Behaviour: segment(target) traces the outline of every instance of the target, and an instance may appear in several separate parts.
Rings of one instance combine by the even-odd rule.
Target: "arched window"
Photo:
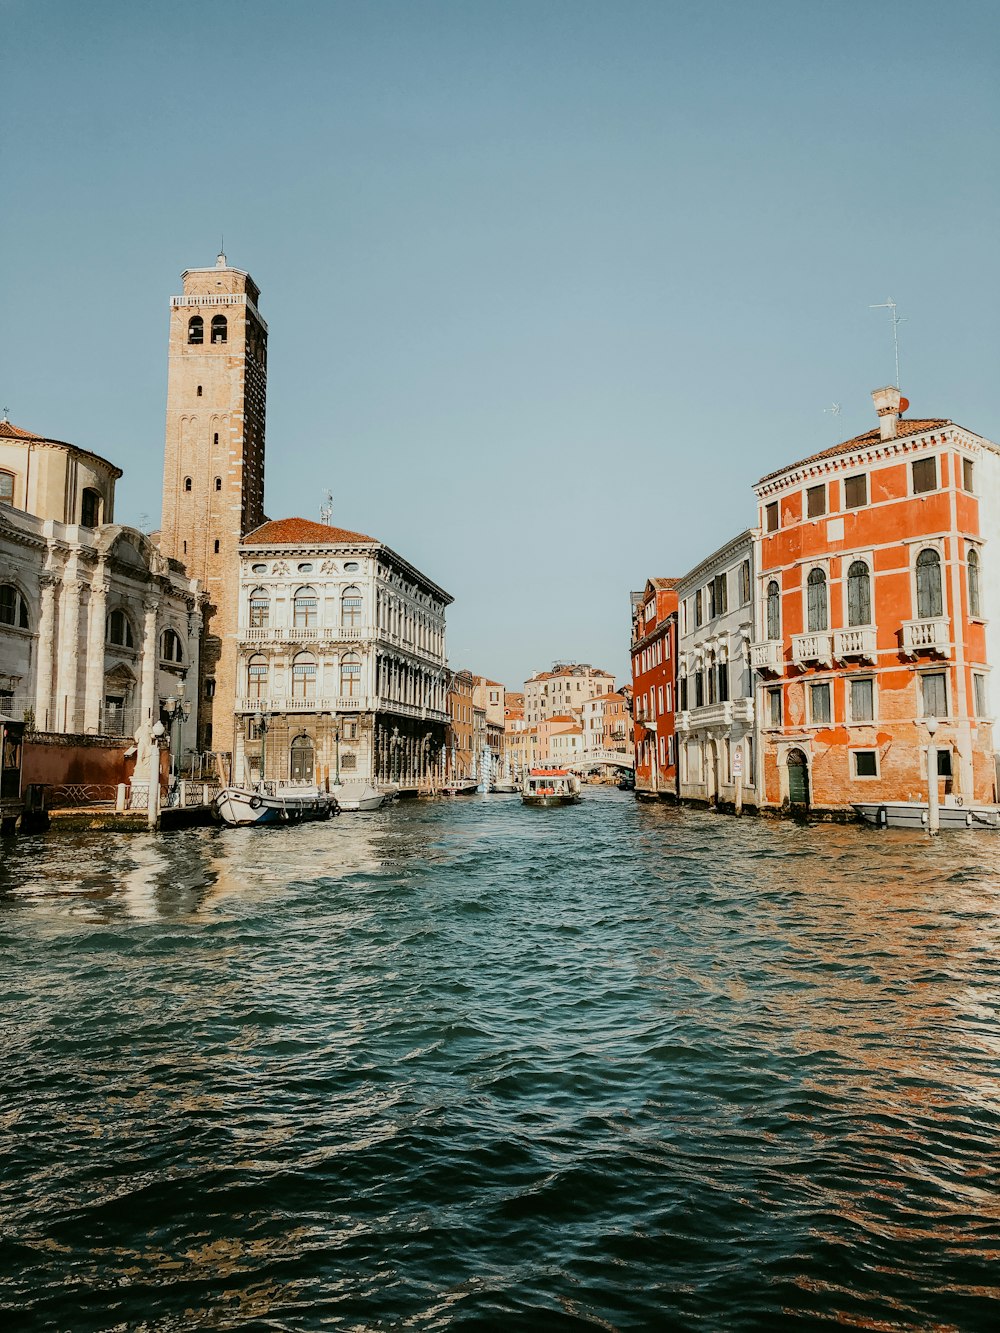
[[[305,653],[298,655],[292,662],[292,697],[296,699],[308,699],[315,698],[317,669],[316,662],[311,654]]]
[[[314,588],[306,586],[297,590],[293,599],[293,623],[296,628],[315,628],[318,621],[318,599]]]
[[[780,619],[780,590],[778,582],[773,580],[768,584],[766,598],[767,640],[779,640],[781,636]]]
[[[248,664],[248,675],[247,684],[248,696],[254,700],[259,700],[268,696],[268,677],[269,671],[267,659],[262,656],[258,655],[251,658]]]
[[[204,323],[202,317],[198,315],[195,315],[190,318],[188,326],[188,343],[192,345],[201,345],[204,341]]]
[[[101,494],[93,488],[88,487],[83,489],[81,500],[81,524],[86,527],[96,527],[100,524]]]
[[[219,493],[222,489],[222,481],[221,477],[215,477],[215,491]]]
[[[107,621],[107,642],[115,646],[130,648],[134,648],[134,637],[130,621],[119,607],[109,613]]]
[[[0,585],[0,625],[4,625],[28,630],[29,624],[27,606],[18,588],[10,584]]]
[[[341,598],[341,622],[344,627],[361,625],[363,604],[361,590],[354,585],[345,589]]]
[[[346,654],[341,658],[340,667],[340,696],[345,697],[354,697],[360,693],[361,659],[355,654]]]
[[[314,759],[315,749],[313,740],[305,734],[294,737],[290,746],[290,777],[292,781],[312,782],[314,778]]]
[[[249,624],[251,628],[266,628],[269,623],[269,598],[267,592],[261,588],[256,588],[250,593],[249,608]]]
[[[862,561],[853,561],[848,570],[848,623],[849,627],[870,625],[872,620],[870,572],[866,563]]]
[[[184,492],[192,492],[192,478],[189,476],[184,478]]]
[[[211,325],[211,344],[221,344],[227,342],[227,320],[225,316],[221,315],[217,315],[212,318]]]
[[[981,613],[980,590],[980,565],[979,554],[975,548],[970,548],[968,552],[968,582],[969,614],[974,617],[979,617]]]
[[[184,659],[183,644],[178,634],[172,628],[167,628],[162,632],[160,651],[161,660],[173,663],[182,663]]]
[[[824,631],[828,628],[827,581],[825,572],[819,568],[813,568],[807,577],[807,629],[809,633]]]
[[[940,553],[932,548],[924,548],[919,553],[916,560],[917,615],[919,619],[941,618],[943,611]]]
[[[14,474],[5,470],[0,470],[0,502],[4,502],[9,504],[13,504],[14,498]]]

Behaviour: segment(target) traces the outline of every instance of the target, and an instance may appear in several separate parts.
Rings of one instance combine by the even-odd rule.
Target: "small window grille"
[[[184,492],[192,492],[192,477],[185,477],[184,482]]]
[[[203,386],[199,384],[197,387],[197,397],[203,397]]]
[[[221,477],[215,477],[215,492],[221,492],[222,488],[222,481]]]

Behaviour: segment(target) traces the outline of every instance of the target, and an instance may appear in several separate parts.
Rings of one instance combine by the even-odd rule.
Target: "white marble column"
[[[41,608],[39,624],[35,701],[35,726],[39,731],[54,730],[57,724],[53,704],[53,679],[57,645],[56,596],[60,581],[56,575],[44,573],[39,576],[41,595]]]
[[[141,666],[141,674],[140,725],[155,723],[159,718],[158,700],[156,696],[159,645],[158,640],[158,599],[152,598],[144,603],[145,616]]]
[[[56,711],[59,729],[69,733],[76,733],[82,724],[80,693],[80,656],[81,636],[86,646],[86,631],[81,623],[85,596],[90,586],[78,577],[78,571],[74,569],[63,581],[60,603],[61,622],[59,636],[60,649],[56,661]]]
[[[90,591],[86,662],[86,674],[83,731],[96,735],[101,729],[104,694],[106,626],[107,616],[107,594],[109,590],[104,562],[100,561],[93,574]]]

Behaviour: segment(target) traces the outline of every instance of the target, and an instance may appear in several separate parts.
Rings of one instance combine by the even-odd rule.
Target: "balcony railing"
[[[677,730],[687,732],[699,728],[728,727],[736,723],[753,723],[754,707],[752,698],[739,697],[735,699],[713,703],[682,712],[677,715]]]
[[[265,698],[244,697],[237,700],[237,711],[243,713],[253,713],[260,711],[267,713],[293,713],[350,712],[369,711],[374,700],[368,696],[291,697],[287,696],[270,696]]]
[[[839,660],[857,659],[873,662],[877,661],[877,634],[875,628],[853,628],[834,632],[834,655]]]
[[[947,656],[950,648],[950,621],[946,618],[933,618],[908,621],[904,621],[902,627],[902,650],[905,655],[912,656],[926,652]]]
[[[792,636],[792,662],[798,666],[813,664],[830,667],[833,663],[832,642],[830,633],[811,633]]]
[[[784,665],[782,640],[767,640],[751,644],[751,665],[756,670],[777,675],[783,674]]]
[[[330,643],[345,642],[356,642],[371,635],[372,631],[357,626],[337,627],[292,627],[247,627],[240,630],[240,638],[245,643],[275,644],[288,643],[312,643],[321,641]]]

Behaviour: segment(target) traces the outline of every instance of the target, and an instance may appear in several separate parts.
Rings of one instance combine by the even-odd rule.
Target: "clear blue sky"
[[[269,327],[267,513],[317,518],[324,489],[335,493],[335,522],[379,536],[455,594],[448,635],[452,662],[513,684],[562,657],[626,672],[630,590],[651,575],[681,574],[755,518],[750,484],[766,471],[874,425],[869,391],[894,377],[888,315],[867,308],[891,295],[899,303],[903,389],[917,415],[943,415],[998,440],[998,3],[853,0],[737,3],[558,0],[350,2],[0,0],[3,53],[0,394],[16,424],[97,450],[123,466],[118,519],[159,521],[168,307],[184,267],[212,264],[222,233],[230,262],[254,274]]]

